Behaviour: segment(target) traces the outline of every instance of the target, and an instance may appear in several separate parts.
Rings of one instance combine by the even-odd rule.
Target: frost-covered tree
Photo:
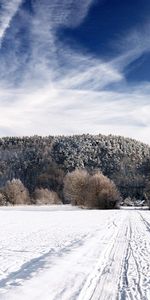
[[[105,209],[110,208],[119,208],[120,196],[120,195],[114,183],[109,179],[105,176],[99,172],[93,175],[87,174],[89,173],[85,170],[81,170],[77,169],[76,170],[67,174],[64,181],[64,196],[66,200],[66,201],[70,202],[74,205],[85,206],[85,207],[96,208],[101,208]]]
[[[55,204],[60,204],[62,203],[58,195],[55,191],[50,190],[41,188],[42,189],[36,188],[34,192],[34,199],[36,204],[41,205],[46,205],[50,204],[48,205]]]
[[[97,173],[91,176],[90,176],[87,189],[88,190],[87,197],[87,205],[90,207],[94,207],[104,209],[119,208],[120,203],[121,199],[120,195],[113,181],[112,181],[101,173],[99,172],[97,172]]]
[[[86,200],[86,195],[88,180],[89,175],[87,171],[85,170],[80,169],[76,169],[76,170],[67,174],[64,180],[64,195],[66,202],[70,203],[73,205],[84,205]]]
[[[29,204],[30,202],[29,194],[27,189],[23,184],[20,179],[13,179],[12,181],[8,181],[4,189],[4,194],[8,202],[13,205],[25,204]]]

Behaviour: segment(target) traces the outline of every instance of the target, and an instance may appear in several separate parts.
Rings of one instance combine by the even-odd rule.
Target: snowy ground
[[[72,208],[69,206],[52,207],[30,207],[0,208],[0,300],[100,300],[124,300],[128,299],[135,300],[150,300],[150,211],[146,210],[113,210],[107,211],[101,210],[83,210]]]

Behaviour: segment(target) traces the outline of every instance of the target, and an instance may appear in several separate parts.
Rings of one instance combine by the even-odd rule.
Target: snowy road
[[[59,206],[60,207],[45,208],[41,207],[1,208],[0,211],[0,300],[92,300],[150,300],[150,211],[146,210],[117,210],[103,211],[74,209],[74,208]]]

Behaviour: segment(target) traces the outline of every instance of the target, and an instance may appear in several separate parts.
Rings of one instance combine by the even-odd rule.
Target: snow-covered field
[[[130,210],[126,209],[118,210],[82,210],[65,206],[54,206],[52,207],[9,207],[0,209],[0,300],[79,300],[124,300],[128,299],[135,300],[150,300],[150,211],[146,210]]]

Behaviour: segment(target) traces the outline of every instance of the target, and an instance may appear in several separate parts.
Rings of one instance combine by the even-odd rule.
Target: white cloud
[[[66,76],[64,75],[62,80],[60,77],[60,85],[64,88],[68,89],[91,90],[99,90],[110,83],[122,80],[123,78],[122,74],[113,66],[111,62],[110,63],[106,63],[99,59],[93,58],[92,56],[80,54],[76,54],[76,53],[70,50],[69,52],[69,50],[64,54],[63,58],[67,66],[67,62],[70,58],[72,67],[71,65],[66,71],[67,71]]]
[[[105,62],[88,54],[82,49],[75,50],[70,48],[58,40],[56,33],[58,26],[65,26],[73,27],[78,25],[83,21],[87,14],[90,6],[95,2],[91,0],[87,1],[62,0],[48,1],[49,0],[38,1],[34,0],[33,5],[34,14],[28,25],[29,33],[30,37],[29,42],[30,51],[28,57],[27,63],[24,64],[23,77],[21,72],[20,80],[17,88],[14,84],[10,84],[18,73],[19,66],[22,64],[21,58],[17,56],[18,50],[18,43],[14,42],[14,36],[11,37],[14,48],[14,52],[7,56],[5,63],[0,66],[2,74],[7,73],[3,80],[0,83],[0,108],[1,112],[0,127],[0,135],[4,135],[5,132],[12,135],[27,135],[38,134],[42,135],[57,134],[90,133],[119,134],[139,139],[150,143],[149,131],[150,129],[150,110],[149,97],[150,85],[142,84],[134,89],[130,90],[126,85],[124,91],[120,92],[111,90],[107,91],[105,89],[110,83],[121,83],[125,82],[124,73],[124,68],[137,57],[149,49],[146,43],[141,47],[135,47],[135,42],[129,47],[125,47],[120,56],[115,59]],[[132,32],[130,39],[133,40]],[[13,14],[11,14],[10,21]]]
[[[120,56],[115,59],[114,58],[114,63],[119,70],[123,72],[124,68],[134,61],[139,58],[144,54],[150,52],[150,40],[149,36],[150,28],[150,23],[149,21],[142,25],[141,25],[137,28],[135,28],[122,36],[119,40],[115,41],[116,46],[122,53]]]
[[[56,134],[91,133],[95,134],[100,133],[109,134],[109,133],[127,136],[146,142],[150,142],[149,132],[150,128],[150,106],[148,103],[148,95],[146,97],[138,91],[132,94],[123,94],[112,92],[101,91],[97,92],[65,90],[51,89],[48,86],[41,90],[27,94],[23,91],[17,92],[15,104],[1,106],[1,114],[0,127],[2,126],[15,135],[27,135],[38,134],[43,135]],[[13,90],[10,95],[6,96],[13,99]],[[16,95],[16,90],[14,92]]]
[[[35,0],[33,3],[34,10],[35,10],[37,14],[38,14],[45,19],[47,19],[47,21],[51,26],[55,27],[62,26],[75,27],[79,25],[83,20],[86,16],[89,10],[90,6],[96,2],[96,0],[81,0],[83,1],[75,0],[77,1],[71,0],[53,0],[51,1],[47,0],[39,1]]]
[[[1,43],[3,38],[4,38],[6,30],[7,30],[10,25],[12,19],[18,10],[19,7],[22,2],[22,0],[1,0],[0,5],[1,3],[0,16],[0,45]]]

